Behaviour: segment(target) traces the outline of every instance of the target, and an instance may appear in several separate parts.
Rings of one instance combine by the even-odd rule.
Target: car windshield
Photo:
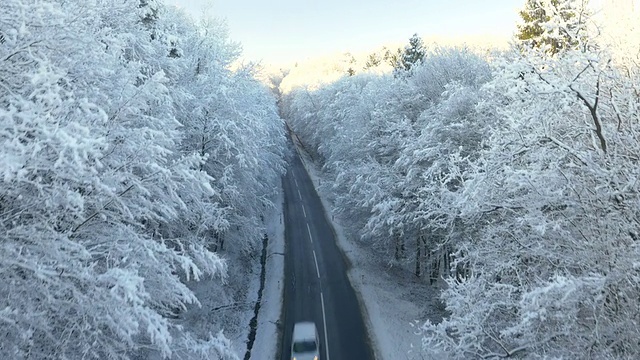
[[[302,341],[298,341],[293,344],[293,351],[296,353],[301,353],[312,352],[316,351],[316,345],[315,341],[311,340],[304,340]]]

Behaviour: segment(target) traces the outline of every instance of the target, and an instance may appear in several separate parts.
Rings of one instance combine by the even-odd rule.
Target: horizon
[[[243,51],[242,60],[260,62],[269,66],[285,66],[310,59],[348,52],[353,53],[371,52],[390,44],[404,44],[415,33],[425,39],[466,39],[476,40],[483,38],[501,39],[506,43],[515,31],[518,18],[517,10],[524,6],[524,1],[502,0],[489,0],[482,3],[466,0],[454,0],[444,3],[433,0],[400,0],[395,2],[375,0],[368,4],[367,15],[358,16],[362,10],[361,2],[329,0],[320,5],[294,0],[278,0],[268,4],[255,0],[248,0],[240,4],[224,1],[202,0],[163,0],[168,4],[176,5],[195,18],[205,15],[224,20],[227,25],[231,39],[242,44]],[[408,6],[413,11],[405,11]]]

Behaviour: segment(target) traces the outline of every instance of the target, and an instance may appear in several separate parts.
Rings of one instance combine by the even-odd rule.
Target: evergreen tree
[[[384,53],[383,60],[386,62],[395,69],[397,70],[402,68],[401,61],[400,61],[403,51],[401,48],[398,48],[393,52],[387,48]]]
[[[380,55],[374,52],[368,55],[365,65],[363,69],[366,70],[377,67],[378,66],[382,63],[382,59]]]
[[[401,63],[405,71],[409,71],[414,65],[422,62],[425,56],[426,52],[423,40],[417,35],[419,34],[414,34],[409,40],[409,44],[406,46],[401,58]]]
[[[410,71],[414,65],[422,62],[426,54],[426,51],[423,40],[416,33],[409,39],[409,43],[405,46],[404,50],[398,49],[396,53],[394,53],[387,51],[384,58],[391,65],[394,67],[394,71],[396,75]]]
[[[354,76],[356,73],[355,66],[357,62],[355,58],[351,53],[347,52],[345,54],[346,62],[348,63],[347,74],[349,76]]]
[[[527,0],[525,7],[520,13],[523,23],[519,25],[517,37],[525,48],[540,48],[550,55],[554,55],[562,51],[579,46],[580,42],[580,33],[585,23],[587,0]]]

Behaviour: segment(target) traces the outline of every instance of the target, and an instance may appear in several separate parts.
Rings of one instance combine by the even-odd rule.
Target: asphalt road
[[[290,158],[288,171],[283,178],[284,197],[285,241],[285,279],[283,313],[283,331],[281,335],[280,358],[284,360],[290,360],[291,337],[294,323],[301,321],[315,321],[319,333],[321,350],[320,358],[338,360],[344,359],[355,360],[374,359],[364,324],[358,301],[346,275],[347,268],[341,252],[337,247],[333,229],[327,220],[322,204],[308,175],[297,153]]]

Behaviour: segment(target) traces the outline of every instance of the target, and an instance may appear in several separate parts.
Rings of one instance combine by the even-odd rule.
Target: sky
[[[405,43],[415,32],[424,37],[500,36],[507,38],[514,32],[518,17],[517,12],[524,4],[523,0],[308,0],[163,0],[169,4],[175,4],[198,18],[205,8],[211,16],[225,19],[232,39],[242,43],[244,58],[270,64],[283,64],[339,52],[354,52],[373,51],[386,44]]]

